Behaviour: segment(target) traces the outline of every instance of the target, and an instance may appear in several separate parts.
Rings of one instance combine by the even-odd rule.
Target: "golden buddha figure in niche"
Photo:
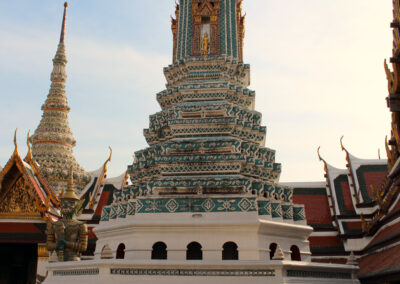
[[[204,35],[202,41],[202,54],[203,56],[207,56],[209,52],[209,42],[210,44],[209,40],[208,33],[204,33]]]

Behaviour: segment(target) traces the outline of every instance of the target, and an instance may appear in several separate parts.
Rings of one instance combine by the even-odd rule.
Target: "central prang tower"
[[[273,217],[279,220],[304,220],[304,212],[300,206],[293,209],[291,202],[292,190],[277,185],[281,168],[280,164],[275,163],[275,151],[265,147],[266,128],[261,125],[261,113],[254,111],[255,92],[247,89],[250,80],[249,65],[242,63],[242,42],[244,34],[244,18],[241,14],[241,1],[227,0],[202,1],[197,0],[183,0],[176,7],[176,19],[172,19],[172,27],[174,42],[174,64],[163,69],[167,80],[167,89],[156,95],[162,111],[150,116],[150,127],[144,130],[144,135],[150,147],[135,153],[135,162],[129,169],[133,186],[129,191],[131,197],[168,196],[174,199],[163,199],[156,211],[164,212],[181,212],[189,209],[194,212],[223,211],[258,211],[260,215]],[[136,210],[147,212],[146,201],[142,206],[136,206]],[[185,206],[189,199],[192,207]]]
[[[303,225],[305,221],[304,206],[292,204],[292,188],[277,185],[282,165],[275,163],[275,151],[265,147],[266,127],[261,126],[261,114],[254,110],[255,92],[247,89],[250,81],[250,66],[242,63],[244,28],[244,17],[241,13],[241,0],[182,0],[176,7],[176,19],[172,19],[173,43],[173,64],[163,69],[167,82],[166,89],[156,95],[162,111],[150,116],[150,127],[143,132],[150,147],[135,153],[135,161],[129,168],[132,185],[114,194],[114,205],[104,207],[102,218],[105,230],[107,223],[130,220],[134,222],[146,219],[165,220],[165,224],[185,219],[207,222],[211,220],[229,220],[234,221],[251,217],[256,223],[260,220],[268,221],[269,230],[279,230],[273,233],[277,236],[284,223]],[[259,259],[267,248],[261,249],[257,243],[251,248],[252,252],[246,252],[242,243],[240,258]],[[296,245],[307,255],[309,251],[306,236],[310,230],[307,226],[307,234],[299,233]],[[229,229],[220,224],[224,235],[219,242],[228,241],[240,242],[240,237],[236,238]],[[152,243],[140,245],[140,251],[145,245],[150,253],[154,242],[161,241],[170,247],[167,240],[158,235],[146,239]],[[130,252],[136,251],[137,240],[132,242]],[[192,233],[200,229],[193,223]],[[102,225],[95,234],[102,235]],[[278,242],[275,237],[270,243]],[[136,258],[138,253],[131,253]],[[265,239],[263,246],[268,244]],[[123,237],[129,239],[132,235]]]

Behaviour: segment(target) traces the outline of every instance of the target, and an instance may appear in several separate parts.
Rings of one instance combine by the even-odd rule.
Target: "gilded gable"
[[[26,219],[37,218],[41,219],[41,216],[35,205],[35,199],[30,192],[30,187],[26,183],[22,175],[21,174],[11,186],[10,188],[2,188],[2,191],[0,195],[0,218],[21,218]]]

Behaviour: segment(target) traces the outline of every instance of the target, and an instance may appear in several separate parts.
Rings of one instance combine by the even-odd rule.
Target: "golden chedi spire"
[[[73,166],[74,184],[78,194],[90,180],[90,175],[77,163],[73,154],[73,147],[77,144],[69,127],[68,114],[70,109],[67,99],[65,89],[65,84],[67,76],[65,70],[67,61],[65,53],[65,47],[64,43],[67,2],[64,3],[64,12],[60,40],[56,54],[53,60],[53,70],[51,74],[51,86],[46,100],[42,107],[42,118],[34,134],[31,138],[33,158],[39,163],[41,170],[52,188],[57,194],[65,187],[67,186],[69,174],[69,168]]]

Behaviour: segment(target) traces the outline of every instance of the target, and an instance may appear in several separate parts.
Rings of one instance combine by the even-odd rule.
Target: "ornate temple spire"
[[[34,134],[30,140],[32,144],[32,153],[35,160],[39,163],[41,170],[48,181],[53,190],[58,193],[67,186],[69,173],[69,168],[73,166],[74,184],[78,194],[90,180],[90,175],[77,163],[73,154],[73,147],[77,144],[69,127],[68,114],[70,109],[67,99],[65,89],[65,84],[67,76],[65,71],[67,60],[65,53],[65,47],[64,43],[67,2],[64,3],[64,13],[59,44],[53,62],[53,69],[51,75],[51,86],[46,100],[42,107],[42,118]]]

